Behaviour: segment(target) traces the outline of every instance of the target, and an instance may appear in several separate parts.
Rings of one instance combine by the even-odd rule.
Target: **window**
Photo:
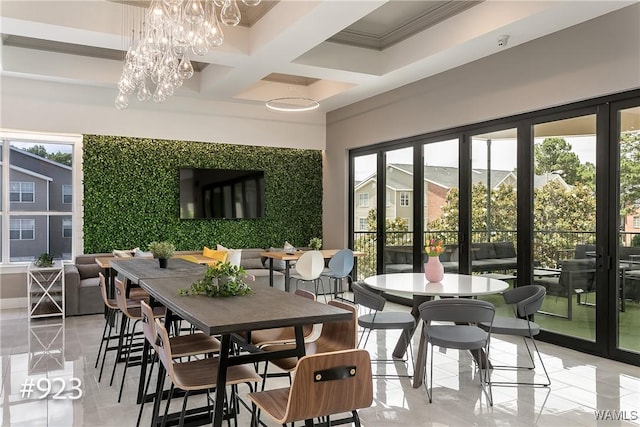
[[[70,185],[62,185],[62,200],[63,204],[71,204],[72,202],[72,186]]]
[[[10,201],[13,202],[29,203],[33,203],[35,199],[35,182],[10,182]]]
[[[65,238],[71,238],[72,236],[72,220],[70,219],[63,219],[62,222],[62,237]]]
[[[359,220],[359,231],[367,231],[368,229],[368,225],[367,218],[365,217],[360,217]]]
[[[369,194],[367,193],[360,193],[358,197],[359,197],[359,207],[369,207]]]
[[[74,248],[82,249],[79,233],[73,233],[73,229],[81,229],[81,216],[74,212],[74,191],[81,191],[82,187],[78,169],[82,139],[81,135],[60,135],[14,131],[0,129],[0,215],[0,247],[0,267],[16,263],[28,263],[34,260],[42,253],[49,253],[55,258],[67,261],[73,260]]]
[[[400,206],[406,207],[410,206],[410,193],[408,192],[401,192],[400,195]]]
[[[634,216],[633,219],[633,228],[640,229],[640,216]]]
[[[35,240],[35,220],[31,219],[10,219],[10,240]]]

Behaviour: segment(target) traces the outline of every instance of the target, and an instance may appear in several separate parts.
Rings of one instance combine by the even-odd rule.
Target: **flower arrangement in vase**
[[[439,259],[439,255],[444,252],[443,240],[430,239],[427,246],[425,246],[425,252],[428,256],[428,261],[424,265],[424,271],[426,279],[430,282],[440,282],[444,277],[444,267]]]

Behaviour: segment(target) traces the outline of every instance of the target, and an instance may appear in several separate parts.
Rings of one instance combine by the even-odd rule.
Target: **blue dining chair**
[[[334,297],[337,298],[338,290],[338,284],[341,283],[342,279],[349,277],[354,265],[354,258],[353,251],[349,249],[341,249],[330,259],[328,265],[329,271],[323,273],[322,275],[329,278],[331,284],[333,282],[334,292]],[[323,287],[323,295],[324,293],[324,285]]]

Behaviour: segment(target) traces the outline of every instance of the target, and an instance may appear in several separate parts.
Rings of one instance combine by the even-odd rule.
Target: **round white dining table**
[[[450,273],[445,273],[442,282],[429,282],[425,277],[424,273],[393,273],[367,277],[364,281],[367,286],[378,291],[400,293],[413,296],[413,305],[411,313],[416,320],[416,326],[420,320],[419,305],[436,297],[474,297],[478,296],[496,294],[508,289],[509,284],[504,281],[476,275],[466,275]],[[421,334],[419,347],[415,362],[413,382],[413,387],[418,388],[422,383],[426,353],[426,345],[423,334]],[[402,358],[406,352],[408,345],[405,334],[401,334],[392,355],[397,358]],[[490,363],[484,357],[477,363]],[[416,329],[410,333],[411,337]]]
[[[399,292],[413,295],[458,297],[463,296],[477,296],[495,294],[506,290],[509,286],[508,282],[476,275],[468,275],[445,273],[442,282],[428,282],[425,277],[424,273],[396,273],[392,274],[383,274],[365,278],[366,285],[377,290],[388,292]]]

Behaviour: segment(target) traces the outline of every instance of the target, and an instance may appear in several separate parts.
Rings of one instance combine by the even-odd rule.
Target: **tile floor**
[[[467,353],[454,351],[435,352],[434,379],[434,403],[428,404],[424,388],[413,389],[409,378],[374,378],[374,401],[372,407],[360,411],[362,424],[367,427],[402,426],[640,426],[640,368],[587,355],[540,342],[540,348],[552,380],[550,388],[512,387],[493,387],[494,407],[489,407],[475,377],[471,358]],[[118,386],[107,384],[114,356],[111,352],[102,382],[97,382],[98,372],[94,365],[104,321],[101,315],[73,317],[64,320],[43,320],[28,322],[25,310],[1,310],[0,315],[0,355],[2,360],[0,406],[2,426],[52,426],[135,426],[139,407],[134,403],[139,368],[130,368],[121,404],[117,404]],[[494,335],[491,356],[494,361],[508,363],[527,358],[517,341]],[[39,399],[42,393],[35,391],[29,399],[21,395],[22,384],[30,378],[44,390],[49,382],[56,388],[62,383],[76,385],[78,390],[70,390],[56,398]],[[375,358],[379,354],[387,355],[395,344],[397,333],[373,333],[367,347]],[[379,365],[377,373],[406,372],[406,366],[398,362],[391,365]],[[494,377],[514,378],[515,372],[494,371]],[[249,425],[247,411],[242,411],[238,425]],[[140,425],[150,425],[150,404]],[[269,379],[269,387],[281,386],[280,379]],[[595,414],[599,409],[606,416],[606,420],[597,420]],[[82,397],[74,400],[67,398],[82,391]],[[389,303],[388,309],[407,309]],[[524,373],[519,379],[531,379],[531,374]],[[417,333],[413,344],[417,350]],[[536,380],[543,379],[537,373]]]

